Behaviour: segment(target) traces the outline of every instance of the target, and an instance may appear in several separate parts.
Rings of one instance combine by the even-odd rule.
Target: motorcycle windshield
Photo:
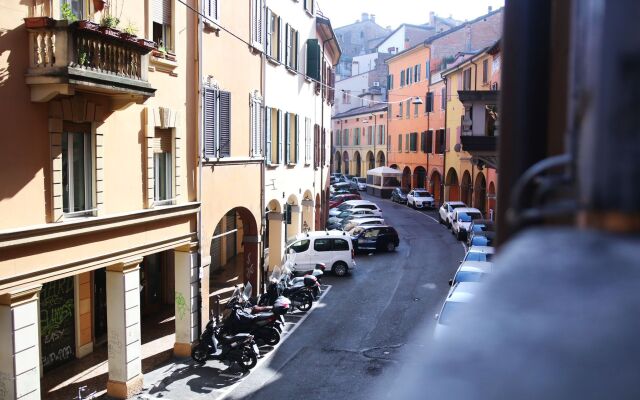
[[[279,281],[282,275],[282,271],[280,267],[275,267],[271,274],[270,279],[272,281]]]
[[[233,293],[230,298],[230,300],[233,299],[235,299],[239,297],[241,292],[239,287],[236,287]]]
[[[244,288],[243,294],[243,298],[245,302],[246,301],[251,297],[252,291],[252,286],[250,282],[247,282]]]

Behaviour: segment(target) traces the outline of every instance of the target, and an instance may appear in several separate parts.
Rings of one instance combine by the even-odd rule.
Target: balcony
[[[153,43],[88,21],[80,21],[70,24],[65,21],[57,21],[46,19],[36,26],[27,20],[27,27],[29,38],[29,66],[26,76],[26,83],[31,87],[31,100],[35,102],[46,102],[59,95],[72,95],[77,91],[103,94],[126,103],[141,103],[154,94],[156,89],[148,83],[148,54],[153,48]]]

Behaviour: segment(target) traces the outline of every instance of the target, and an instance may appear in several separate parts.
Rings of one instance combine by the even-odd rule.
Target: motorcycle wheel
[[[192,349],[191,356],[193,360],[201,364],[205,363],[207,359],[208,350],[205,345],[199,344]]]
[[[238,363],[241,369],[246,372],[255,367],[257,363],[257,357],[252,350],[248,348],[244,348],[243,351],[243,355],[242,353],[241,359]]]
[[[312,307],[312,295],[306,292],[304,292],[297,295],[297,301],[301,304],[297,305],[297,309],[301,311],[306,312]]]
[[[281,337],[279,331],[275,328],[271,328],[262,338],[267,345],[274,346],[280,342]]]

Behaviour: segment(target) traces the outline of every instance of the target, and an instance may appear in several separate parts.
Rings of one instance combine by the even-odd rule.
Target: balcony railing
[[[148,82],[148,54],[153,47],[153,43],[110,28],[102,27],[88,21],[80,21],[69,25],[66,21],[53,21],[47,26],[29,28],[29,69],[26,76],[27,84],[32,86],[32,101],[47,101],[59,94],[72,94],[76,90],[95,92],[111,95],[132,95],[135,101],[143,101],[154,94],[155,90]]]

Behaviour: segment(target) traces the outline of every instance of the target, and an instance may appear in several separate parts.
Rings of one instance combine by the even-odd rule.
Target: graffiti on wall
[[[47,371],[75,357],[74,301],[74,278],[70,277],[44,284],[40,294],[40,311],[42,359],[43,370]]]

